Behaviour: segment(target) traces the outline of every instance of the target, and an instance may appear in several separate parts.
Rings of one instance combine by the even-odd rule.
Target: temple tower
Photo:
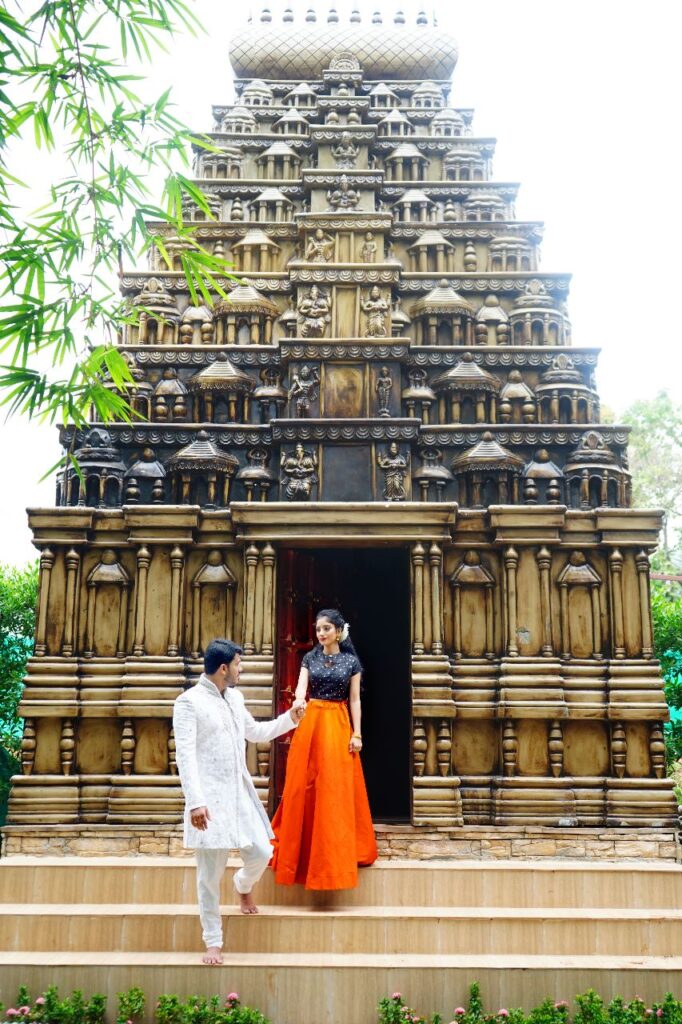
[[[34,832],[55,852],[66,834],[84,836],[106,827],[140,837],[178,826],[182,806],[171,725],[172,701],[200,673],[202,649],[211,637],[229,635],[244,645],[244,693],[253,715],[267,718],[290,699],[316,607],[341,605],[365,665],[365,767],[374,817],[381,822],[457,828],[530,826],[670,829],[676,822],[675,799],[665,771],[662,725],[667,715],[649,613],[649,555],[656,545],[661,514],[631,509],[625,427],[601,424],[594,377],[598,350],[571,345],[567,275],[539,269],[540,225],[515,219],[516,185],[493,178],[494,140],[475,135],[472,110],[459,109],[450,94],[457,53],[453,40],[420,17],[416,27],[399,15],[392,24],[286,19],[277,25],[267,11],[231,41],[235,101],[214,107],[213,151],[196,150],[195,173],[214,217],[185,208],[201,242],[233,263],[240,281],[212,306],[192,307],[180,272],[181,240],[167,238],[172,269],[154,252],[147,268],[124,273],[122,289],[139,316],[120,342],[135,379],[132,400],[143,420],[60,433],[63,447],[74,446],[85,479],[67,468],[57,483],[56,507],[29,512],[42,567],[37,632],[24,698],[23,774],[14,781],[6,840],[9,851],[25,849]],[[251,771],[270,811],[281,793],[287,741],[250,749]]]

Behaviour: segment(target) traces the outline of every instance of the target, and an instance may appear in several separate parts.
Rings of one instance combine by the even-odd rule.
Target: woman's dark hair
[[[342,614],[336,609],[321,609],[316,616],[316,622],[322,618],[328,619],[337,629],[342,630],[346,622]],[[353,654],[360,664],[360,660],[350,636],[339,643],[340,650],[344,652]]]
[[[220,665],[225,664],[229,665],[237,654],[242,654],[242,648],[232,641],[225,639],[214,639],[207,646],[204,653],[204,670],[207,675],[212,675],[219,669]]]

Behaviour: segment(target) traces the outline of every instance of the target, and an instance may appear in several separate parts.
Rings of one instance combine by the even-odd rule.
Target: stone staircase
[[[233,905],[229,868],[224,882],[226,959],[223,968],[201,967],[193,860],[167,857],[87,858],[11,857],[0,862],[0,1000],[10,1004],[20,983],[28,984],[34,995],[53,982],[64,992],[76,987],[108,994],[112,1011],[117,992],[137,984],[145,990],[151,1009],[160,992],[209,995],[237,990],[245,1003],[259,1007],[276,1024],[374,1024],[378,999],[398,989],[420,1012],[440,1011],[448,1021],[455,1006],[464,1004],[469,983],[478,980],[489,1008],[533,1005],[545,997],[568,999],[592,986],[605,996],[660,998],[667,989],[682,997],[682,866],[662,862],[462,861],[384,861],[362,872],[357,890],[326,895],[276,887],[269,872],[258,889],[262,916],[245,919]]]

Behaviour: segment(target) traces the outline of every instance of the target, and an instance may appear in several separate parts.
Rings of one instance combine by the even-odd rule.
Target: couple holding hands
[[[362,748],[360,690],[362,668],[340,612],[325,608],[316,617],[316,646],[304,656],[292,708],[272,721],[256,721],[245,707],[244,697],[237,688],[241,671],[241,648],[229,640],[213,640],[204,653],[204,672],[196,685],[175,700],[173,720],[177,764],[185,800],[184,843],[196,851],[199,910],[206,950],[204,964],[222,964],[222,922],[220,912],[220,885],[230,850],[239,849],[243,864],[233,878],[243,914],[258,914],[252,890],[271,860],[278,884],[303,884],[307,889],[326,890],[354,888],[359,865],[371,865],[378,855],[359,753]],[[290,748],[283,796],[271,825],[254,786],[245,761],[245,740],[260,743],[272,740],[295,728]]]

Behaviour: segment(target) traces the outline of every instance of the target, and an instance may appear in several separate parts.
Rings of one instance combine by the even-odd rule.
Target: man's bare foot
[[[221,947],[208,947],[202,958],[202,963],[209,965],[219,965],[223,964],[223,959]]]
[[[240,905],[241,913],[247,915],[254,915],[259,913],[259,909],[254,900],[252,891],[249,893],[243,894],[239,893]]]

